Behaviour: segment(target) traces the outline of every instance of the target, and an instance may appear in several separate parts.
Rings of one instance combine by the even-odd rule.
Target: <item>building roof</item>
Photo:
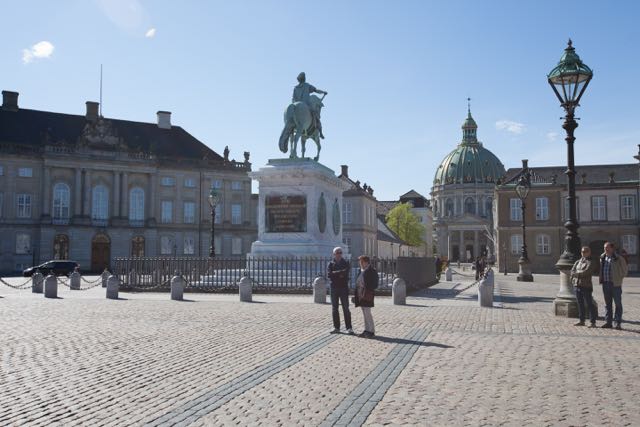
[[[575,166],[576,174],[576,184],[611,184],[612,182],[633,182],[637,183],[639,179],[639,163],[630,163],[628,164],[592,165],[583,165]],[[532,185],[539,184],[550,184],[567,185],[566,166],[549,166],[547,167],[529,167]],[[519,175],[523,168],[511,168],[506,171],[505,181],[511,185],[516,185],[515,179]]]
[[[129,151],[148,153],[160,158],[175,159],[175,158],[200,159],[204,158],[215,161],[224,161],[221,156],[179,126],[172,126],[168,129],[160,127],[156,124],[106,118],[102,118],[92,121],[85,116],[27,109],[8,110],[0,108],[0,145],[10,144],[32,151],[37,151],[47,145],[75,146],[85,143],[91,146],[91,141],[104,137],[100,148],[116,150],[128,149]],[[91,140],[87,135],[95,137]]]
[[[424,196],[412,189],[406,193],[400,196],[400,199],[413,199],[420,198],[426,200],[427,200],[425,196]]]
[[[503,178],[505,173],[504,165],[500,161],[491,151],[483,147],[482,143],[477,140],[477,125],[473,119],[469,110],[468,115],[462,127],[463,133],[463,138],[459,145],[445,157],[437,169],[434,178],[433,185],[475,184],[480,183],[494,183]]]
[[[373,188],[365,184],[361,186],[360,181],[353,181],[348,175],[343,172],[337,177],[348,183],[351,187],[342,194],[345,196],[364,196],[374,200],[376,199],[373,195]]]
[[[377,215],[382,215],[384,218],[397,204],[401,203],[398,201],[378,201],[376,207],[376,211]]]

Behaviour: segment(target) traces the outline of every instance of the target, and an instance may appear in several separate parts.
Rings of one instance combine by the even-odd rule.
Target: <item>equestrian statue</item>
[[[298,140],[301,140],[301,157],[304,158],[306,149],[306,140],[310,138],[317,144],[317,153],[313,160],[318,161],[321,148],[320,139],[324,139],[320,117],[321,110],[324,105],[322,101],[328,92],[321,90],[306,82],[305,72],[301,72],[297,78],[299,83],[294,88],[292,98],[292,102],[286,109],[284,115],[284,127],[279,140],[279,148],[284,153],[290,151],[290,158],[298,158],[297,151]],[[314,93],[322,94],[321,98],[312,94]]]

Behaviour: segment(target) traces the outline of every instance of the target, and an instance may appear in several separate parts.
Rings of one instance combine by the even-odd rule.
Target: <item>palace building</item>
[[[76,115],[19,108],[17,92],[4,91],[0,115],[0,273],[17,272],[30,265],[53,259],[70,259],[79,262],[82,271],[101,271],[120,256],[208,256],[211,232],[211,208],[206,200],[212,187],[221,195],[215,218],[215,246],[217,255],[228,256],[246,254],[257,234],[256,201],[251,192],[249,152],[244,152],[244,161],[228,160],[228,150],[221,156],[180,127],[171,124],[171,112],[158,111],[156,123],[145,123],[101,117],[97,102],[86,102],[86,115]]]
[[[491,235],[494,188],[497,182],[505,176],[505,169],[500,160],[477,139],[477,125],[469,110],[467,118],[462,126],[463,136],[462,141],[443,160],[436,171],[431,192],[432,199],[433,218],[438,255],[447,256],[449,260],[465,262],[482,255],[491,257],[495,256],[495,250],[488,235]]]

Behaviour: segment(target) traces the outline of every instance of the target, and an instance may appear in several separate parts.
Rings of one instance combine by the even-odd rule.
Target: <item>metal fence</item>
[[[240,279],[246,275],[253,281],[253,292],[312,292],[314,280],[319,276],[326,277],[326,270],[331,258],[299,257],[219,258],[177,257],[121,257],[114,259],[113,274],[117,276],[123,290],[144,291],[165,291],[170,289],[170,279],[177,274],[186,279],[186,290],[206,292],[228,292],[237,291]],[[397,275],[397,264],[395,259],[372,259],[372,264],[379,273],[379,287],[377,293],[383,294],[391,292],[391,286]],[[359,269],[358,260],[354,258],[351,262],[350,288],[354,288]]]

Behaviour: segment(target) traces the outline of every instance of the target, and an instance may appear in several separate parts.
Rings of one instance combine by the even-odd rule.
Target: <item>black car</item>
[[[69,276],[79,265],[77,262],[68,260],[52,260],[47,262],[40,265],[28,268],[23,271],[23,277],[31,277],[38,270],[45,276],[52,274],[56,276]]]

